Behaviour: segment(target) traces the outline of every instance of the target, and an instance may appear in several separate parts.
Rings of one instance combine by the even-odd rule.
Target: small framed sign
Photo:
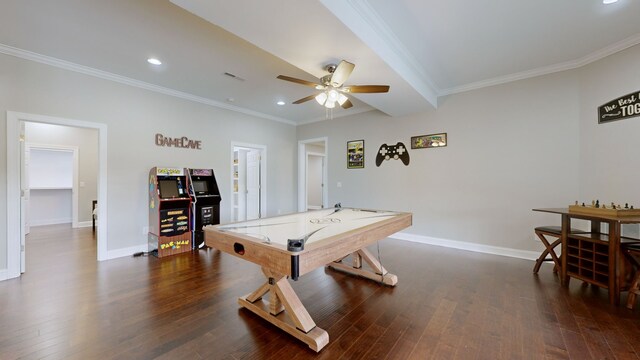
[[[350,169],[364,168],[364,140],[356,140],[352,141],[347,141],[347,168]]]
[[[620,97],[603,105],[598,108],[598,123],[605,123],[617,120],[620,120],[633,117],[640,116],[640,91],[638,91],[633,93]]]
[[[411,148],[414,149],[430,148],[439,147],[443,147],[447,146],[447,133],[439,133],[437,134],[423,135],[419,136],[411,137]]]

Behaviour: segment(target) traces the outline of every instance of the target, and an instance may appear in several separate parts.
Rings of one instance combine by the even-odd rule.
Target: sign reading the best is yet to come
[[[640,91],[639,91],[618,98],[603,105],[598,108],[598,113],[599,117],[598,122],[603,123],[639,116],[640,116]]]

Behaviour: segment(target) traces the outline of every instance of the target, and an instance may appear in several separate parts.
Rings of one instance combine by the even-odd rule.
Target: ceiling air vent
[[[224,72],[224,75],[237,80],[241,81],[245,81],[246,80],[234,74],[228,72]]]

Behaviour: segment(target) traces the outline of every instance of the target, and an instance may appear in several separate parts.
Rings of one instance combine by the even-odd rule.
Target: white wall
[[[450,96],[442,100],[442,105],[435,111],[395,119],[375,112],[298,127],[298,139],[328,136],[330,159],[345,159],[346,140],[365,139],[366,168],[360,171],[346,170],[345,160],[331,161],[329,173],[330,203],[341,201],[346,206],[362,206],[413,211],[415,224],[407,232],[437,243],[449,240],[515,249],[540,251],[541,246],[531,233],[534,226],[560,223],[558,216],[530,212],[535,207],[563,207],[573,202],[595,199],[640,205],[640,157],[634,145],[640,132],[640,117],[599,125],[597,121],[597,107],[620,96],[640,90],[640,44],[577,70],[568,71]],[[410,150],[411,163],[407,168],[399,161],[386,162],[379,168],[374,165],[379,144],[401,141],[409,146],[410,136],[448,132],[448,147],[436,149]],[[636,227],[628,232],[638,234]]]
[[[29,208],[29,221],[31,226],[36,226],[56,224],[72,223],[72,189],[39,189],[37,190],[31,190]]]
[[[580,126],[580,197],[585,200],[598,199],[604,203],[628,203],[640,208],[640,151],[637,146],[640,135],[640,117],[626,119],[598,125],[597,108],[607,102],[630,93],[640,91],[640,44],[602,60],[580,69],[580,104],[579,108]]]
[[[371,112],[298,127],[298,140],[324,136],[329,137],[329,204],[341,202],[343,206],[349,206],[411,211],[414,215],[413,226],[405,232],[425,237],[525,250],[539,249],[539,242],[533,238],[533,226],[559,223],[561,219],[530,211],[536,207],[559,207],[568,205],[578,198],[578,148],[579,82],[575,72],[566,72],[450,96],[443,99],[437,111],[397,118],[392,118],[378,112]],[[400,141],[410,148],[410,136],[448,132],[448,146],[443,148],[410,150],[410,163],[407,167],[399,160],[385,162],[378,168],[375,164],[376,153],[382,143],[395,144]],[[346,142],[358,139],[365,139],[365,169],[353,170],[346,169]]]
[[[146,244],[147,237],[141,232],[148,222],[147,197],[148,170],[154,166],[178,166],[214,169],[222,194],[223,208],[227,208],[226,201],[230,201],[230,139],[247,143],[266,144],[268,152],[268,184],[267,215],[275,215],[277,211],[292,212],[295,208],[296,183],[294,174],[297,147],[295,127],[152,92],[0,54],[0,117],[5,118],[7,110],[67,118],[107,124],[108,150],[108,250],[113,251]],[[202,150],[189,150],[155,146],[154,139],[156,132],[171,136],[184,136],[202,141]],[[0,126],[0,173],[6,173],[6,126]],[[6,232],[0,232],[0,271],[6,267]],[[0,203],[6,203],[6,177],[0,177]],[[6,206],[0,208],[0,229],[6,229]],[[223,212],[221,222],[229,221],[229,213]]]

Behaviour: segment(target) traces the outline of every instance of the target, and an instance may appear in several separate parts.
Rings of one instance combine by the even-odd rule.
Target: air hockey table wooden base
[[[412,213],[348,208],[337,208],[311,211],[217,226],[204,227],[206,245],[259,265],[267,279],[265,283],[253,292],[238,299],[239,304],[305,343],[317,353],[330,342],[328,333],[317,326],[292,288],[288,278],[296,280],[301,276],[315,269],[326,265],[331,268],[381,282],[394,287],[398,280],[396,275],[390,274],[365,247],[410,226],[412,222]],[[351,255],[352,264],[342,262]],[[268,294],[268,300],[262,299]]]

